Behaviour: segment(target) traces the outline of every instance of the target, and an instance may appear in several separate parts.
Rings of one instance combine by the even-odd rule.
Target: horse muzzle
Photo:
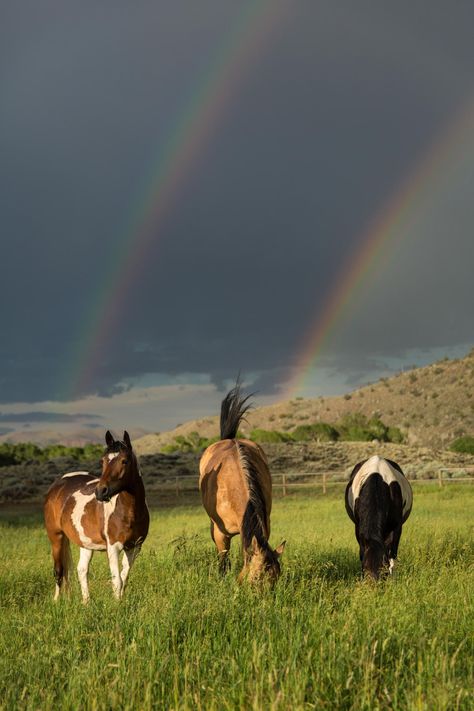
[[[101,502],[106,502],[110,501],[111,495],[108,487],[106,486],[102,486],[100,487],[96,487],[95,491],[96,499]]]

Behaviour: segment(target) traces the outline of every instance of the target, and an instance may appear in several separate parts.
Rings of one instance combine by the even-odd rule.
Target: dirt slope
[[[400,427],[404,433],[408,444],[443,449],[456,437],[474,432],[474,348],[466,357],[456,360],[446,359],[424,367],[413,369],[356,390],[343,396],[312,399],[295,399],[252,410],[248,416],[248,423],[243,423],[242,432],[248,432],[255,427],[271,430],[288,431],[301,424],[319,422],[337,423],[345,414],[359,412],[369,417],[377,413],[386,424]],[[157,453],[163,445],[172,441],[176,435],[186,435],[197,430],[201,436],[212,437],[218,433],[218,418],[215,416],[187,422],[174,430],[157,435],[147,435],[135,441],[136,450],[142,454]]]

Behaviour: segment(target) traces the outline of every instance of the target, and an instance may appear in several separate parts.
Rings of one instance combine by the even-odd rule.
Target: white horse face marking
[[[108,453],[107,456],[108,460],[111,461],[116,458],[119,454],[119,452],[111,452],[113,453]]]

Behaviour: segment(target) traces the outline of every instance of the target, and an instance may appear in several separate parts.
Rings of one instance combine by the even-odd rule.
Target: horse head
[[[283,541],[277,548],[273,549],[268,545],[264,546],[258,543],[256,536],[253,536],[251,546],[245,557],[244,567],[239,576],[239,583],[246,579],[251,583],[268,582],[272,585],[278,580],[281,572],[280,562],[279,560],[285,548],[286,541]]]
[[[105,437],[107,448],[102,460],[102,473],[95,490],[96,497],[98,501],[105,502],[109,501],[113,496],[132,487],[135,478],[138,472],[137,460],[133,450],[128,432],[124,430],[123,441],[116,440],[108,430]]]
[[[385,545],[381,542],[376,540],[370,540],[363,546],[362,565],[362,572],[374,580],[378,580],[381,574],[388,571],[389,559]]]

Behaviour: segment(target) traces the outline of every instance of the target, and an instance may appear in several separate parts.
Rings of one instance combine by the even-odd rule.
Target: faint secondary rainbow
[[[77,338],[72,363],[68,363],[63,395],[68,399],[74,398],[87,388],[99,368],[106,348],[118,323],[121,306],[144,266],[151,244],[160,238],[160,222],[177,201],[181,185],[185,182],[198,158],[210,140],[214,129],[234,96],[240,83],[260,52],[264,51],[289,8],[290,3],[267,0],[253,1],[245,4],[231,31],[222,44],[207,72],[199,79],[189,102],[178,120],[165,148],[159,156],[143,197],[134,209],[127,227],[115,247],[112,262],[107,265],[107,272],[98,290],[93,291],[89,309]]]
[[[470,136],[474,136],[474,104],[471,100],[449,123],[430,145],[410,173],[401,183],[358,240],[356,250],[344,265],[325,303],[322,311],[310,328],[293,368],[294,375],[284,390],[284,398],[291,398],[302,391],[311,368],[343,320],[348,316],[350,304],[372,270],[391,254],[395,244],[399,244],[403,239],[403,223],[417,208],[424,198],[428,197],[443,168],[448,171],[450,163],[459,161],[463,156],[459,154]]]

